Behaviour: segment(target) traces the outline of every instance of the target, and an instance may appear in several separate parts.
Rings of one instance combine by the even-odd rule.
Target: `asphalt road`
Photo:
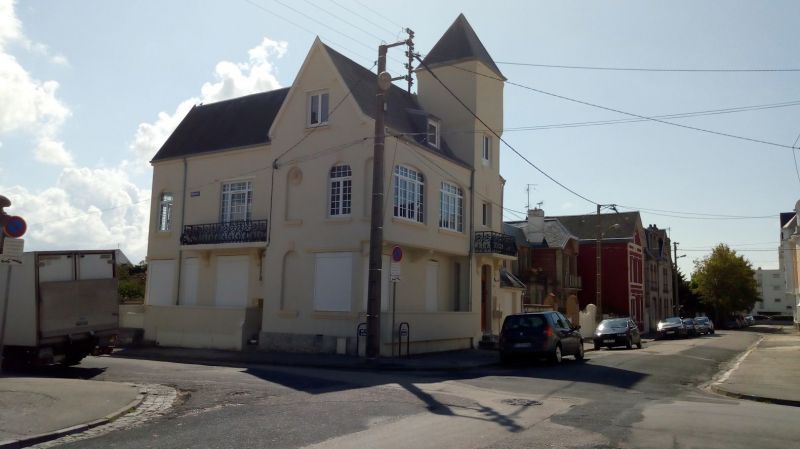
[[[238,368],[98,357],[87,358],[80,366],[58,374],[100,380],[167,384],[182,391],[180,400],[168,416],[128,429],[65,445],[76,448],[300,448],[551,448],[793,448],[800,438],[800,408],[735,400],[709,393],[703,386],[724,372],[733,360],[758,338],[748,332],[719,332],[713,336],[684,340],[652,342],[640,350],[606,350],[588,353],[586,362],[567,360],[560,366],[532,363],[454,373],[378,373],[256,366]]]

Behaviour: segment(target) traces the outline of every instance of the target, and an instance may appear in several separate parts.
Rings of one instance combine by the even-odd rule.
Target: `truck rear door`
[[[40,334],[43,339],[71,336],[75,338],[93,332],[116,330],[118,326],[117,282],[115,272],[113,251],[108,252],[82,252],[58,254],[43,254],[39,256],[39,312]]]

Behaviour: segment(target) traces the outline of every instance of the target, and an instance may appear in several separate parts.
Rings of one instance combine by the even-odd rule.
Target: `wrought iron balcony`
[[[492,253],[510,256],[517,256],[517,249],[516,242],[513,236],[495,232],[487,231],[481,231],[474,234],[474,251],[477,253]]]
[[[181,237],[181,245],[187,245],[233,243],[258,242],[266,242],[267,220],[250,220],[248,221],[233,221],[225,223],[216,223],[192,225],[185,225]]]

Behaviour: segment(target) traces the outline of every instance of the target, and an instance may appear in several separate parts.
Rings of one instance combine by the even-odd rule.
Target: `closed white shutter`
[[[183,266],[181,276],[181,285],[180,304],[189,306],[190,305],[197,305],[197,298],[199,278],[199,263],[197,258],[188,258],[183,261]]]
[[[314,279],[314,309],[318,311],[337,311],[346,312],[352,309],[352,277],[353,253],[345,252],[336,253],[320,253],[316,255]]]
[[[152,305],[174,305],[175,274],[176,264],[176,260],[153,260],[148,263],[147,300],[147,304]]]
[[[218,307],[246,307],[248,300],[249,264],[249,256],[220,256],[216,258],[217,269],[216,272],[216,281],[215,304]]]

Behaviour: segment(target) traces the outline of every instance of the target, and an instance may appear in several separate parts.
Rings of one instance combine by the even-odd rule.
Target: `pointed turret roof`
[[[463,13],[461,13],[423,60],[424,64],[431,65],[449,63],[464,60],[476,59],[483,63],[504,80],[506,79],[497,66],[480,40],[472,27],[467,20]]]

